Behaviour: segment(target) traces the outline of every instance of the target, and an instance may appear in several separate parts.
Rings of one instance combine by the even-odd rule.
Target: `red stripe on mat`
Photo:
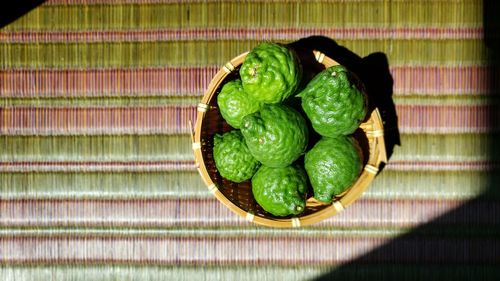
[[[483,35],[483,29],[479,27],[459,27],[455,28],[423,27],[380,28],[363,27],[359,28],[202,28],[180,29],[134,30],[99,30],[77,31],[26,31],[0,32],[0,41],[11,43],[60,43],[83,42],[145,42],[199,40],[243,40],[294,40],[315,35],[322,35],[340,40],[361,39],[481,39]]]
[[[24,161],[8,162],[0,162],[0,172],[149,172],[166,171],[170,172],[175,171],[196,171],[196,166],[194,161],[188,160],[166,160],[164,161],[64,161],[42,162],[31,161],[29,162]]]
[[[272,238],[261,239],[252,237],[232,238],[137,238],[130,239],[114,238],[87,238],[83,239],[67,238],[3,238],[0,242],[0,263],[32,264],[45,263],[57,264],[62,263],[131,263],[171,265],[235,265],[244,264],[265,265],[270,263],[281,265],[317,265],[336,264],[349,261],[387,243],[391,239],[371,238]],[[423,238],[404,238],[398,242],[408,252],[417,253],[413,255],[399,255],[397,262],[454,262],[493,261],[498,259],[499,239],[469,239],[461,240],[432,237]],[[395,252],[391,251],[382,255],[370,256],[370,261],[387,261],[395,258]]]
[[[5,97],[75,97],[79,96],[90,97],[131,96],[176,96],[188,94],[200,95],[207,89],[208,85],[215,73],[219,70],[219,66],[209,66],[207,67],[178,67],[156,68],[126,69],[65,69],[18,69],[0,70],[0,96]],[[448,67],[436,66],[397,66],[390,68],[394,79],[394,89],[395,95],[459,95],[484,94],[488,92],[490,86],[489,79],[491,69],[481,66],[452,66]]]
[[[196,108],[189,106],[164,106],[166,107],[93,108],[0,108],[0,134],[40,134],[44,135],[59,134],[153,134],[159,133],[166,134],[184,134],[190,132],[189,121],[195,122],[196,118]]]
[[[191,131],[189,121],[195,122],[197,113],[195,106],[165,106],[163,107],[106,107],[36,108],[24,107],[0,108],[0,133],[11,135],[44,135],[101,134],[185,134]],[[398,116],[400,133],[480,133],[495,129],[495,126],[490,126],[490,120],[500,120],[500,108],[496,106],[475,105],[467,106],[435,105],[400,105],[396,106]]]
[[[489,91],[490,83],[490,74],[492,77],[498,74],[498,69],[481,66],[413,66],[414,67],[403,66],[391,67],[391,71],[394,81],[394,93],[400,95],[410,94],[413,95],[454,95],[477,94],[485,94]]]
[[[494,126],[491,127],[490,120],[499,120],[500,115],[498,106],[472,105],[404,105],[397,105],[396,109],[398,117],[400,133],[407,133],[480,133],[498,129]]]
[[[93,69],[83,70],[73,69],[65,70],[55,69],[33,70],[24,69],[0,70],[0,83],[3,97],[74,97],[79,96],[98,97],[121,96],[146,96],[155,95],[162,96],[166,95],[175,96],[185,93],[200,93],[205,90],[213,76],[218,70],[217,66],[206,67],[176,68],[118,69]]]
[[[479,160],[476,161],[472,160],[451,161],[441,160],[437,161],[417,160],[396,160],[394,161],[390,161],[385,168],[390,170],[411,171],[487,171],[498,170],[500,167],[500,163],[495,161]]]
[[[164,171],[168,172],[175,171],[196,171],[196,165],[194,161],[190,160],[162,160],[160,161],[16,161],[0,162],[0,172],[73,172],[77,171],[90,172],[145,172]],[[391,160],[385,167],[386,170],[411,171],[491,171],[500,169],[500,163],[486,160],[454,161],[402,160]]]
[[[0,200],[0,213],[2,218],[0,225],[7,226],[117,226],[150,227],[231,226],[250,225],[247,221],[233,213],[214,198],[180,199],[60,199],[22,199]],[[393,226],[406,226],[410,227],[429,222],[441,215],[465,204],[471,204],[466,215],[451,215],[440,219],[439,224],[469,224],[472,215],[476,224],[493,225],[499,224],[497,214],[500,213],[500,201],[479,201],[432,199],[421,199],[417,200],[403,199],[398,200],[366,199],[361,199],[347,207],[345,211],[316,225],[317,227],[326,226],[388,227]]]

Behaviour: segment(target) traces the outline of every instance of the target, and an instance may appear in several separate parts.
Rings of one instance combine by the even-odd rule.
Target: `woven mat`
[[[490,102],[491,70],[486,66],[489,53],[483,44],[483,10],[481,1],[371,1],[268,1],[82,0],[50,0],[0,30],[0,280],[303,280],[341,276],[343,281],[398,276],[403,280],[463,280],[474,277],[493,280],[499,274],[500,240],[500,197],[491,177],[499,168],[498,158],[492,160],[492,123],[500,120],[498,102]],[[214,73],[230,59],[264,40],[290,42],[312,35],[326,35],[362,57],[380,51],[387,56],[394,83],[393,88],[401,142],[380,175],[361,199],[337,216],[308,227],[283,230],[254,226],[229,211],[208,192],[196,171],[189,134],[189,121],[196,118],[196,106]]]

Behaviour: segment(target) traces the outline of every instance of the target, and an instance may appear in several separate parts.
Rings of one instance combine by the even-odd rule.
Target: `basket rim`
[[[217,89],[226,77],[240,65],[241,65],[249,52],[244,52],[226,63],[213,77],[197,107],[197,117],[194,129],[194,137],[192,134],[192,146],[195,159],[195,164],[198,171],[209,191],[223,204],[233,212],[244,218],[248,221],[261,225],[273,227],[283,227],[287,228],[304,226],[318,222],[342,212],[345,208],[354,202],[361,196],[371,183],[377,174],[381,163],[387,161],[384,139],[384,131],[382,119],[378,107],[373,110],[368,120],[359,126],[363,131],[369,140],[369,158],[356,182],[341,196],[332,202],[328,207],[308,215],[289,218],[267,218],[255,215],[242,209],[226,197],[218,188],[211,178],[203,161],[201,135],[201,131],[205,114],[210,109],[209,104]],[[313,53],[316,60],[327,67],[340,64],[319,51],[314,50]],[[321,204],[311,197],[305,204]]]

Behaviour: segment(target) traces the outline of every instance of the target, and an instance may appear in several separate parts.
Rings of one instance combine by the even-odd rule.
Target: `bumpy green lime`
[[[365,94],[357,87],[362,84],[357,77],[343,66],[338,65],[329,68],[316,75],[299,95],[302,99],[302,106],[307,115],[310,120],[315,131],[324,136],[331,137],[338,135],[347,135],[353,133],[358,127],[365,117],[367,109]]]
[[[305,167],[314,191],[314,196],[317,200],[328,203],[332,201],[335,196],[341,194],[355,182],[359,175],[362,167],[361,151],[356,140],[351,137],[340,136],[335,138],[322,138],[305,156]]]
[[[252,178],[252,191],[255,199],[262,208],[273,215],[278,216],[296,215],[302,213],[305,208],[305,194],[307,183],[306,175],[301,167],[293,165],[285,167],[277,168],[262,166]]]
[[[252,156],[245,143],[245,141],[240,131],[234,130],[221,136],[217,134],[215,135],[214,140],[213,156],[215,161],[216,166],[221,176],[227,179],[238,183],[249,179],[253,176],[261,164]]]
[[[246,92],[256,100],[265,103],[280,103],[293,94],[299,85],[302,75],[302,69],[297,57],[293,51],[281,45],[273,43],[262,43],[253,49],[247,56],[240,69],[240,74],[243,86]]]
[[[263,164],[272,167],[284,167],[289,165],[295,161],[305,150],[308,143],[308,131],[306,121],[298,112],[291,108],[284,105],[263,105],[259,111],[243,117],[241,131],[248,147],[253,156]]]
[[[241,80],[237,79],[229,82],[224,85],[219,94],[217,98],[217,101],[221,114],[228,124],[235,128],[239,129],[240,127],[242,118],[247,115],[255,112],[259,110],[260,104],[251,98],[244,90],[241,83]]]

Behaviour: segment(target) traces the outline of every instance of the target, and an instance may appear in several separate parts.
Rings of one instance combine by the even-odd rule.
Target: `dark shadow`
[[[305,49],[309,51],[314,50],[318,50],[336,61],[355,73],[364,83],[369,99],[369,113],[375,108],[379,108],[384,124],[384,137],[388,159],[390,159],[395,145],[401,145],[400,140],[396,110],[392,99],[393,91],[393,79],[389,69],[389,64],[386,55],[382,53],[374,53],[362,58],[346,48],[337,44],[334,40],[321,36],[311,36],[313,37],[304,38],[290,44],[294,49],[298,50]]]
[[[500,176],[497,172],[500,161],[499,114],[496,109],[499,103],[500,62],[499,58],[500,44],[500,3],[493,0],[484,0],[484,35],[488,58],[490,88],[487,94],[491,105],[489,113],[489,152],[491,169],[488,173],[489,184],[483,194],[459,207],[442,215],[430,222],[420,226],[380,247],[373,250],[362,256],[335,268],[330,272],[318,277],[316,280],[423,280],[427,281],[438,280],[500,280]],[[324,49],[322,51],[343,63],[338,52],[344,49],[324,38],[315,39],[316,43],[307,39],[297,43],[315,47],[318,42],[323,42]],[[366,74],[359,61],[350,67],[361,72],[361,76]],[[359,60],[348,52],[344,52],[347,56],[347,60]],[[371,61],[368,57],[360,61]],[[389,114],[393,111],[389,107]]]
[[[14,21],[25,14],[46,1],[46,0],[20,0],[16,1],[2,1],[0,5],[0,28],[2,28],[8,24]]]

